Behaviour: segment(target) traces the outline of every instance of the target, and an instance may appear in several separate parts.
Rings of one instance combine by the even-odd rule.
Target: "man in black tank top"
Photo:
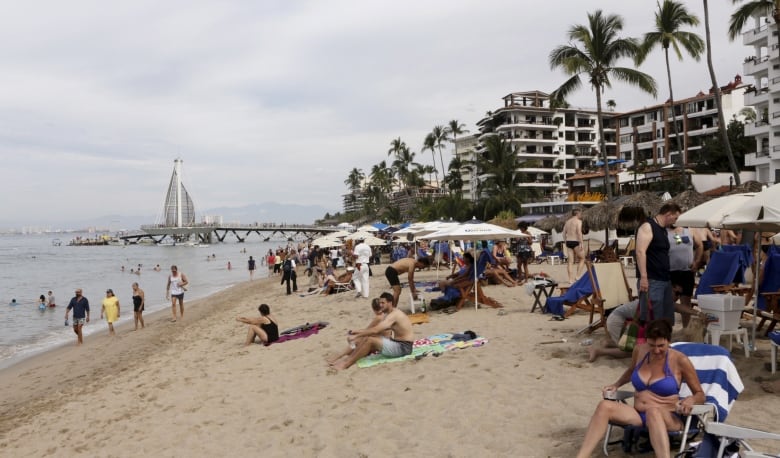
[[[681,212],[679,205],[672,203],[665,203],[654,217],[650,218],[638,228],[636,239],[637,276],[640,298],[641,320],[649,320],[648,310],[651,303],[653,319],[666,319],[673,325],[675,320],[669,258],[669,243],[666,228],[675,224]]]

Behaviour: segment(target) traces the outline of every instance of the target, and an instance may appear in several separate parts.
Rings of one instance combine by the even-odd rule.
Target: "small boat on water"
[[[52,246],[60,246],[62,245],[62,241],[58,238],[56,238],[51,241]]]

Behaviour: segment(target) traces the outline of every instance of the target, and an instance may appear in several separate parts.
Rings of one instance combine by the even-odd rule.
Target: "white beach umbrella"
[[[756,194],[750,199],[726,214],[722,222],[722,227],[729,229],[741,229],[762,232],[780,232],[780,185],[774,185]],[[755,348],[756,323],[758,311],[757,302],[759,295],[759,282],[754,278],[755,293],[754,291],[754,299],[752,339]],[[760,256],[756,256],[756,272],[760,272]]]
[[[691,209],[686,212],[681,214],[676,223],[677,226],[686,227],[698,227],[721,228],[724,217],[749,201],[749,200],[757,194],[751,193],[744,193],[725,196],[708,201]]]
[[[316,245],[322,248],[328,248],[333,247],[340,246],[344,244],[341,240],[331,237],[325,236],[327,237],[321,237],[313,240],[311,245]]]
[[[366,225],[359,227],[356,232],[370,232],[372,233],[379,232],[379,229],[371,225]]]
[[[328,234],[328,237],[333,238],[343,238],[348,236],[352,233],[347,231],[341,230]]]
[[[473,220],[422,236],[419,238],[431,240],[504,240],[508,238],[531,237],[516,231],[474,219]],[[475,298],[475,310],[477,307],[477,276],[476,259],[473,267],[475,286],[474,290]]]
[[[378,246],[385,245],[386,241],[371,234],[363,232],[357,232],[346,237],[346,240],[354,240],[363,239],[366,244],[372,246]]]
[[[549,233],[538,228],[531,226],[530,225],[527,229],[530,234],[534,237],[537,237],[541,235],[545,235]]]

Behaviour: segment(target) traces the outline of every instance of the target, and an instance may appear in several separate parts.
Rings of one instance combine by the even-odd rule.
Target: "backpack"
[[[290,272],[292,269],[292,262],[290,259],[286,259],[283,264],[283,271],[286,272]]]

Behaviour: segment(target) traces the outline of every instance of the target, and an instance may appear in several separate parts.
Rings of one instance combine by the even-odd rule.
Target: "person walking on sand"
[[[563,234],[567,257],[567,271],[569,284],[574,283],[584,269],[585,258],[582,228],[581,209],[572,210],[572,215],[566,222],[563,229]],[[575,259],[578,264],[575,272],[574,265]]]
[[[253,279],[253,275],[255,270],[256,270],[256,263],[252,256],[250,256],[248,262],[248,266],[250,281]]]
[[[112,289],[108,289],[106,292],[106,297],[102,300],[101,319],[105,318],[108,324],[110,335],[114,336],[116,335],[113,324],[115,322],[119,319],[120,313],[120,304],[118,299],[114,294]]]
[[[144,291],[140,288],[137,282],[133,282],[132,287],[133,293],[132,297],[134,312],[134,319],[135,329],[137,332],[139,321],[141,325],[141,329],[145,327],[143,317],[143,313],[145,305],[145,295]]]
[[[341,358],[330,364],[335,368],[341,370],[349,368],[358,360],[374,351],[380,352],[383,356],[394,357],[399,357],[408,355],[412,353],[414,334],[409,317],[404,312],[392,306],[392,295],[386,292],[380,295],[380,305],[385,316],[381,322],[373,327],[357,331],[349,331],[348,341],[356,345],[355,350],[347,356]],[[384,333],[390,329],[393,333],[393,338],[384,337]]]
[[[48,307],[52,308],[55,307],[56,307],[55,296],[54,296],[52,291],[48,291],[48,300],[47,298]]]
[[[414,273],[416,269],[422,269],[430,266],[430,258],[424,257],[416,260],[412,258],[403,258],[396,261],[386,268],[385,275],[393,291],[392,296],[393,306],[397,307],[401,292],[401,284],[398,274],[407,273],[408,283],[411,292],[414,299],[417,299],[417,293],[414,281]]]
[[[237,317],[236,321],[247,324],[248,330],[245,346],[252,344],[258,337],[262,344],[267,346],[279,339],[279,332],[278,323],[275,317],[270,313],[270,307],[266,304],[262,304],[257,308],[261,316],[252,318],[242,317]]]
[[[179,316],[183,320],[184,306],[184,292],[187,291],[188,280],[185,274],[179,273],[176,265],[171,265],[171,276],[169,274],[166,289],[166,299],[171,299],[172,322],[176,322],[177,319],[176,304],[178,300],[180,313]]]
[[[71,300],[66,308],[65,319],[67,325],[69,315],[71,308],[73,311],[73,328],[74,332],[77,336],[77,345],[83,345],[83,334],[82,329],[84,324],[89,322],[90,313],[89,302],[87,298],[82,295],[82,289],[80,288],[75,290],[75,295]]]
[[[367,299],[369,296],[369,266],[370,260],[373,256],[371,247],[366,243],[363,237],[356,238],[357,244],[353,250],[353,255],[356,257],[355,264],[356,271],[353,277],[356,293],[356,298],[362,297]]]

